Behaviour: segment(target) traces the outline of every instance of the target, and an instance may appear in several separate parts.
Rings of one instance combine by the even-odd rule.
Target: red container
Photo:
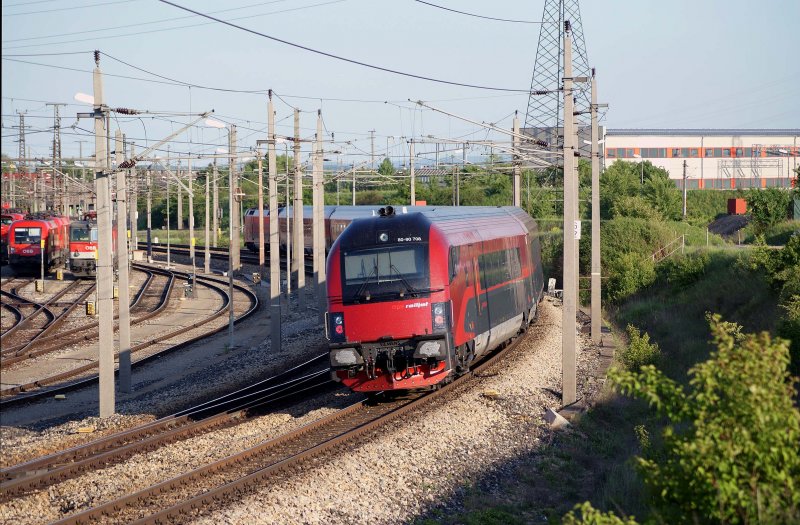
[[[746,200],[737,198],[735,199],[728,199],[728,207],[727,205],[729,215],[740,215],[745,214],[747,210],[746,205]]]

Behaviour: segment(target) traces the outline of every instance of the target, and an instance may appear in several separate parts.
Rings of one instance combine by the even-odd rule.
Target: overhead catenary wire
[[[313,53],[349,63],[394,74],[432,82],[486,90],[526,93],[530,93],[530,89],[519,89],[479,85],[452,81],[441,79],[405,72],[352,59],[285,40],[217,18],[212,16],[167,0],[158,0],[161,2],[183,10],[215,21],[221,24],[258,36]]]
[[[480,15],[449,8],[421,0],[415,0],[416,2],[430,6],[439,9],[477,18],[495,21],[528,24],[535,24],[539,25],[551,23],[558,23],[556,22],[533,21],[527,20],[522,20],[499,18]]]
[[[117,38],[132,37],[139,37],[142,35],[163,32],[167,31],[212,25],[216,22],[202,22],[204,23],[191,24],[173,27],[139,31],[131,33],[118,34],[103,36],[105,40]],[[229,20],[239,20],[271,15],[323,6],[331,4],[343,2],[348,0],[328,0],[328,1],[312,5],[269,12],[237,17]],[[90,38],[76,39],[57,42],[49,42],[37,44],[32,44],[12,46],[6,46],[6,49],[19,49],[49,45],[60,45],[72,43],[91,41],[95,41],[96,37]]]

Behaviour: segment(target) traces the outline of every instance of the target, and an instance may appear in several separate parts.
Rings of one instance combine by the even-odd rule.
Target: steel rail
[[[44,389],[42,387],[68,379],[96,368],[100,365],[95,361],[55,376],[0,391],[0,396],[15,396],[5,399],[0,399],[0,409],[7,410],[10,406],[19,405],[57,393],[68,392],[95,383],[98,379],[97,375],[79,379],[57,387]],[[184,348],[207,337],[221,332],[228,327],[221,326],[216,329],[168,347],[132,363],[134,367],[141,366],[165,355],[170,352]],[[234,288],[248,296],[251,303],[248,310],[234,319],[234,324],[238,324],[253,315],[260,305],[259,301],[255,293],[236,282]],[[181,335],[190,328],[184,327],[171,333],[171,337],[161,337],[132,347],[131,352],[136,352],[169,338]],[[221,285],[221,281],[205,276],[197,276],[198,280],[215,281]],[[167,271],[153,267],[145,267],[158,273]],[[216,318],[226,311],[224,308],[215,313]],[[35,388],[42,388],[40,391],[28,392]],[[183,274],[187,280],[189,274]],[[199,325],[205,324],[201,322],[193,325]],[[27,395],[14,395],[24,393]],[[144,266],[137,263],[136,266]],[[178,274],[183,272],[172,272]]]
[[[24,326],[28,325],[32,319],[43,313],[48,319],[45,326],[54,320],[57,316],[47,307],[47,302],[41,303],[27,299],[17,294],[16,291],[10,291],[0,290],[0,295],[13,298],[22,305],[30,307],[36,307],[35,311],[26,317],[11,330],[7,331],[0,336],[0,342],[7,341],[15,332],[22,330]]]
[[[96,285],[92,283],[87,290],[86,290],[61,313],[38,334],[33,337],[28,343],[23,345],[22,348],[14,352],[13,355],[3,360],[2,365],[5,367],[17,362],[33,358],[53,351],[53,348],[43,348],[32,350],[35,345],[38,345],[41,340],[54,332],[66,321],[69,316],[94,290]],[[53,335],[52,338],[59,338],[59,335]]]
[[[15,319],[14,323],[8,328],[3,330],[1,335],[5,335],[9,330],[13,330],[21,321],[23,317],[22,313],[17,306],[7,303],[2,302],[0,305],[1,306],[6,309],[14,315]]]
[[[152,422],[81,447],[77,447],[61,453],[35,460],[4,470],[0,473],[4,482],[0,484],[0,502],[30,491],[39,490],[82,474],[121,462],[134,455],[151,451],[172,443],[212,431],[233,426],[257,417],[266,406],[293,399],[302,400],[307,394],[336,384],[330,377],[329,370],[324,370],[268,387],[256,392],[209,407],[194,409]]]
[[[498,351],[467,373],[436,390],[407,400],[393,400],[384,404],[372,405],[369,401],[360,402],[251,448],[144,489],[60,520],[57,525],[80,524],[106,516],[130,522],[130,516],[117,516],[122,511],[129,510],[140,514],[143,506],[153,505],[158,496],[183,486],[220,475],[220,485],[134,521],[137,525],[162,523],[181,518],[206,506],[218,503],[226,498],[236,497],[253,485],[262,485],[265,480],[279,473],[293,469],[309,459],[330,451],[343,444],[370,433],[404,415],[420,409],[473,379],[508,355],[525,337],[521,337]],[[244,471],[241,476],[229,482],[230,470]]]
[[[37,458],[0,470],[0,477],[4,480],[14,479],[23,475],[27,472],[43,469],[49,469],[81,459],[128,443],[139,439],[150,434],[153,429],[169,425],[177,418],[184,416],[196,416],[196,414],[225,403],[240,400],[255,393],[262,392],[283,382],[310,367],[318,366],[321,362],[327,362],[328,356],[326,352],[283,371],[275,375],[238,390],[175,413],[121,432],[106,436],[78,446]],[[245,407],[237,405],[237,410]],[[5,489],[5,486],[0,486],[0,490]]]
[[[39,337],[38,342],[42,345],[55,342],[57,347],[63,348],[64,346],[81,341],[90,339],[95,336],[74,338],[66,338],[69,336],[94,328],[98,326],[98,321],[86,323],[78,327],[62,331],[60,333],[50,336]],[[142,298],[151,285],[153,278],[153,272],[147,271],[147,277],[130,306],[132,310],[137,307]],[[19,351],[24,345],[18,345],[8,350]],[[114,319],[119,317],[115,314]]]

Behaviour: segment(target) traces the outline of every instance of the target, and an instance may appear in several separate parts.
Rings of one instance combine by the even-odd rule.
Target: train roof
[[[535,221],[519,208],[511,206],[499,207],[409,207],[394,208],[394,215],[354,218],[352,223],[339,238],[340,245],[343,249],[366,244],[376,244],[379,235],[384,232],[391,238],[401,238],[421,242],[427,241],[430,226],[434,225],[454,244],[458,245],[491,240],[504,237],[538,233]]]
[[[23,219],[15,221],[8,227],[12,230],[18,228],[41,227],[45,232],[51,229],[56,228],[60,225],[51,219],[35,219]]]
[[[74,220],[76,221],[71,221],[70,225],[70,229],[75,228],[81,227],[92,226],[97,227],[97,221],[93,220]]]

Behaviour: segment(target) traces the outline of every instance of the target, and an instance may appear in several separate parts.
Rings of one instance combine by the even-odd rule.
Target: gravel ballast
[[[513,356],[478,380],[458,389],[425,410],[383,428],[358,444],[347,445],[347,451],[307,463],[300,471],[224,507],[212,510],[194,520],[198,523],[376,523],[385,524],[406,523],[457,493],[467,483],[519,456],[533,452],[552,434],[542,418],[545,409],[559,407],[561,383],[561,313],[559,304],[548,298],[541,305],[539,318]],[[104,501],[125,495],[281,434],[354,402],[360,397],[343,390],[315,397],[300,405],[231,428],[219,430],[134,457],[124,463],[84,475],[30,495],[0,504],[0,522],[37,523],[56,520]],[[322,342],[312,320],[300,319],[285,326],[285,345],[280,355],[270,356],[266,340],[256,352],[243,352],[241,362],[229,361],[224,374],[241,374],[254,364],[255,356],[275,358],[273,366],[289,355],[303,353]],[[33,454],[59,431],[66,440],[79,425],[99,423],[88,419],[38,433],[4,427],[3,438],[12,438],[14,448]],[[597,361],[597,351],[584,336],[579,336],[578,371],[579,397],[589,400],[601,383],[592,377]],[[153,407],[141,399],[142,406],[130,406],[132,416],[122,426],[148,419],[141,409]],[[178,398],[183,387],[179,384],[160,392],[162,406],[173,396]],[[189,376],[183,386],[197,380]]]

